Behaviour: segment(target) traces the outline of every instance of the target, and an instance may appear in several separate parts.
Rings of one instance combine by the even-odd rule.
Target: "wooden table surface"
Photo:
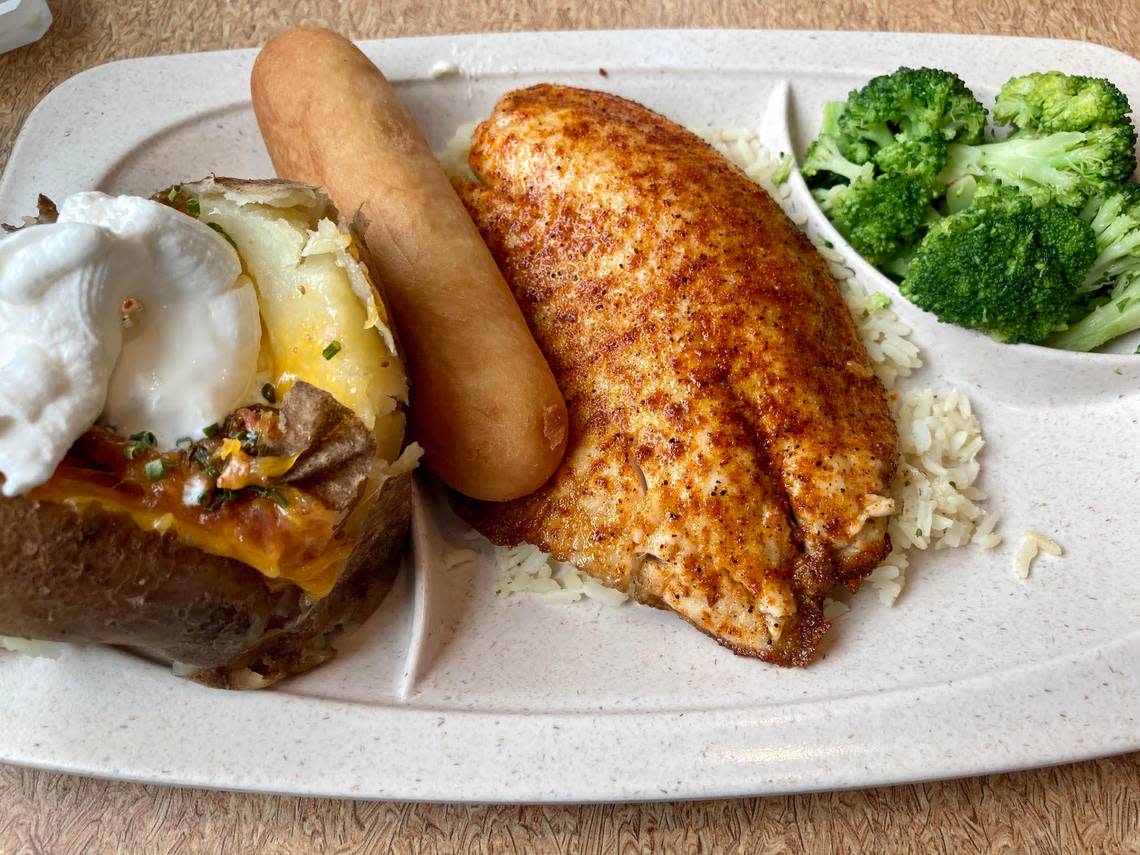
[[[1140,852],[1140,753],[1047,769],[955,781],[801,796],[712,802],[540,807],[511,807],[349,802],[208,792],[106,782],[0,766],[0,852],[160,852],[315,851],[484,852],[547,851],[589,853],[606,851],[701,852],[887,851]],[[41,43],[0,57],[0,167],[27,113],[51,88],[82,69],[119,58],[258,45],[276,31],[302,23],[322,23],[355,38],[482,31],[654,27],[733,27],[937,31],[1065,37],[1096,42],[1140,55],[1140,4],[1133,0],[1085,0],[1082,4],[1019,0],[745,2],[741,0],[455,0],[370,2],[366,0],[132,0],[54,0],[55,24]]]

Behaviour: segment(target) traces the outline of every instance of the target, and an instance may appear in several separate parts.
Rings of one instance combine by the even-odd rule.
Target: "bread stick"
[[[341,212],[356,212],[355,222],[366,242],[370,266],[385,292],[406,355],[412,386],[410,409],[415,438],[425,447],[425,460],[447,485],[477,499],[504,501],[530,493],[550,477],[566,451],[567,409],[551,372],[495,262],[414,121],[378,68],[351,42],[324,28],[297,28],[270,39],[256,60],[251,81],[253,107],[278,176],[323,185]]]

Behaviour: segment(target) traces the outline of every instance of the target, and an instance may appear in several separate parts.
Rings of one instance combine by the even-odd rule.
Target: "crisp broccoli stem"
[[[1098,255],[1083,281],[1081,288],[1083,292],[1095,290],[1104,281],[1125,274],[1140,272],[1140,227],[1119,236],[1105,247]]]
[[[1091,351],[1114,339],[1140,328],[1140,276],[1134,276],[1115,288],[1110,301],[1094,309],[1087,315],[1048,341],[1049,346],[1079,352]]]
[[[860,130],[860,136],[874,143],[880,148],[893,144],[896,140],[895,136],[885,124],[877,124],[864,126]]]
[[[965,210],[971,205],[978,188],[977,180],[973,175],[967,174],[956,179],[948,185],[945,194],[948,214],[952,215]]]
[[[1110,197],[1100,205],[1090,223],[1097,240],[1098,256],[1082,281],[1081,292],[1094,291],[1106,280],[1140,271],[1140,218],[1134,213],[1125,211],[1125,197],[1122,193]]]
[[[822,121],[818,136],[821,137],[828,136],[835,137],[839,135],[839,119],[843,112],[845,107],[845,102],[841,101],[829,101],[825,103]]]
[[[1115,140],[1098,138],[1095,132],[1059,132],[1040,137],[1018,137],[979,146],[953,144],[949,146],[949,159],[938,180],[946,184],[967,173],[1016,186],[1039,202],[1052,198],[1066,205],[1081,205],[1089,193],[1114,180],[1123,180],[1135,165],[1127,163],[1131,153],[1122,154]]]
[[[852,182],[860,178],[870,178],[873,169],[871,165],[858,165],[844,157],[835,139],[831,137],[820,137],[810,146],[801,169],[805,175],[812,176],[824,171],[830,172],[845,178]]]

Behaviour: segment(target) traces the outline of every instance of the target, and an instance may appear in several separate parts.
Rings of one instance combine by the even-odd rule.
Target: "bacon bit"
[[[252,459],[240,449],[240,443],[236,440],[227,439],[223,441],[220,455],[224,456],[227,450],[226,446],[230,443],[237,445],[236,451],[231,451],[227,461],[217,480],[217,486],[224,489],[239,490],[249,485],[251,480]]]
[[[128,297],[121,303],[121,323],[124,328],[130,328],[133,324],[133,317],[143,310],[143,304],[137,299]]]
[[[608,78],[609,75],[607,70],[603,66],[598,69],[598,74],[604,78]]]

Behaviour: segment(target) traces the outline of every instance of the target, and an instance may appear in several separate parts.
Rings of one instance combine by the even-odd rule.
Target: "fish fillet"
[[[553,477],[532,496],[501,504],[457,499],[459,513],[497,544],[532,543],[646,604],[669,608],[737,653],[785,665],[802,665],[812,659],[828,626],[821,610],[824,594],[840,583],[851,589],[890,551],[886,527],[897,440],[884,390],[875,378],[845,303],[817,252],[762,189],[696,136],[637,103],[603,93],[544,84],[507,94],[475,134],[469,163],[479,180],[456,185],[489,245],[566,397],[571,423],[568,455]]]

